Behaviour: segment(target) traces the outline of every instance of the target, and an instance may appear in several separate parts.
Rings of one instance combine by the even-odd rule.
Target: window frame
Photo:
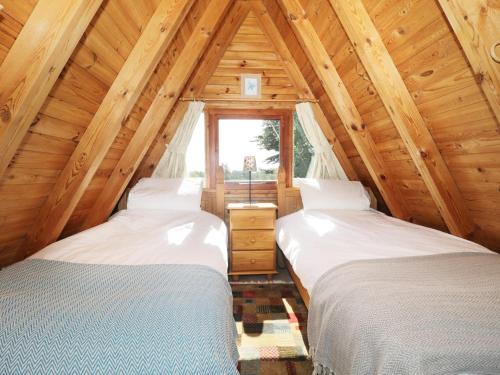
[[[215,178],[216,170],[219,163],[219,120],[233,119],[237,120],[244,119],[273,120],[280,120],[280,166],[284,166],[287,186],[291,186],[292,181],[293,163],[293,109],[244,109],[210,108],[205,110],[206,163],[206,174],[209,187],[214,189],[216,183]],[[270,181],[268,182],[252,183],[252,188],[266,190],[275,190],[277,186],[277,181]],[[248,189],[248,184],[236,182],[225,182],[225,188],[235,190]]]

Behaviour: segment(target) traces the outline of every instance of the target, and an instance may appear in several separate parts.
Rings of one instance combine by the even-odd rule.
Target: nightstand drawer
[[[231,229],[274,229],[275,214],[275,210],[255,209],[250,210],[232,210],[230,218],[230,225]]]
[[[241,271],[257,271],[274,270],[274,255],[275,257],[274,251],[233,251],[231,261],[232,265],[231,269],[236,272]]]
[[[236,230],[231,232],[231,250],[270,250],[274,249],[275,239],[274,230]]]

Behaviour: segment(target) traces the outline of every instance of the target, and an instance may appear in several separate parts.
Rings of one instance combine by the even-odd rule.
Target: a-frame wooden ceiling
[[[135,173],[135,178],[152,173],[187,106],[179,97],[211,99],[211,105],[228,105],[227,99],[239,100],[240,73],[263,73],[263,101],[251,107],[289,107],[294,99],[318,99],[313,106],[323,129],[350,178],[359,179],[378,191],[393,215],[471,238],[500,251],[500,186],[499,65],[490,58],[491,35],[499,35],[500,9],[485,0],[422,0],[415,2],[388,0],[355,0],[348,2],[333,0],[101,0],[91,1],[33,0],[20,2],[9,0],[0,16],[0,220],[0,264],[8,264],[56,240],[62,234],[70,234],[104,221]]]

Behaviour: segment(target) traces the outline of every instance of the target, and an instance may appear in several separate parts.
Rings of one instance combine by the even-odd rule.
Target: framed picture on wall
[[[241,74],[241,96],[244,98],[261,98],[261,74]]]

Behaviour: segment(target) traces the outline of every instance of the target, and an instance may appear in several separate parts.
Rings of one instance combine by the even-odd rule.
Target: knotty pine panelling
[[[0,205],[0,221],[2,228],[0,235],[0,265],[10,263],[23,255],[23,250],[19,249],[39,210],[81,137],[138,38],[142,29],[153,13],[158,0],[106,0],[103,4],[92,21],[57,81],[0,183],[0,201],[9,203]],[[26,21],[28,14],[27,1],[12,1],[13,13],[24,15],[22,20]],[[5,27],[4,22],[11,22],[8,17],[0,18],[0,28]]]
[[[4,183],[0,182],[0,196],[2,200],[0,207],[0,266],[14,262],[13,254],[26,230],[27,225],[33,221],[33,213],[31,207],[39,205],[47,188],[57,175],[54,171],[49,170],[39,174],[28,173],[33,163],[30,158],[25,155],[18,157],[18,162],[27,172],[19,176],[14,180],[21,186],[6,187]],[[28,1],[7,0],[2,2],[4,9],[0,15],[0,64],[4,62],[5,57],[17,38],[23,26],[27,21],[37,2],[36,0]],[[56,156],[48,158],[47,163],[54,165],[59,164]],[[35,180],[40,185],[38,189],[32,189],[30,184]],[[21,202],[18,198],[22,194],[26,196]]]
[[[113,144],[81,199],[63,232],[62,238],[78,232],[88,212],[99,194],[100,194],[110,175],[117,164],[140,123],[145,115],[156,95],[192,32],[198,20],[202,15],[209,3],[209,0],[200,0],[196,1],[163,57],[158,65],[124,125],[115,139]]]
[[[377,188],[345,129],[334,109],[320,82],[293,32],[275,1],[269,0],[264,0],[271,16],[275,22],[287,44],[292,54],[295,58],[306,80],[309,84],[314,95],[319,101],[323,111],[351,162],[361,182],[372,189],[376,196],[379,203],[379,209],[388,212],[385,204]]]
[[[247,73],[262,74],[262,99],[271,100],[294,100],[298,98],[296,89],[289,79],[282,63],[271,42],[260,27],[254,13],[250,12],[238,31],[221,60],[216,70],[210,79],[203,93],[203,98],[216,99],[241,99],[241,88],[240,75]]]
[[[38,1],[36,0],[26,0],[22,1],[16,0],[5,0],[1,2],[5,9],[0,14],[0,63],[1,65],[11,47],[19,34],[23,26],[26,22]]]
[[[436,0],[405,1],[363,0],[407,86],[411,93],[467,204],[474,221],[481,228],[477,240],[495,250],[500,250],[500,158],[500,126],[497,122],[481,89],[476,80],[464,54]]]
[[[401,189],[403,197],[414,222],[444,230],[446,227],[432,198],[411,159],[378,94],[340,23],[328,0],[302,1],[308,15],[331,58],[365,123],[379,151],[397,184]],[[353,164],[358,168],[363,164],[362,160],[356,155],[353,144],[346,143],[345,149]],[[336,131],[343,126],[338,118],[333,122],[333,127]],[[345,138],[339,137],[344,144]]]

